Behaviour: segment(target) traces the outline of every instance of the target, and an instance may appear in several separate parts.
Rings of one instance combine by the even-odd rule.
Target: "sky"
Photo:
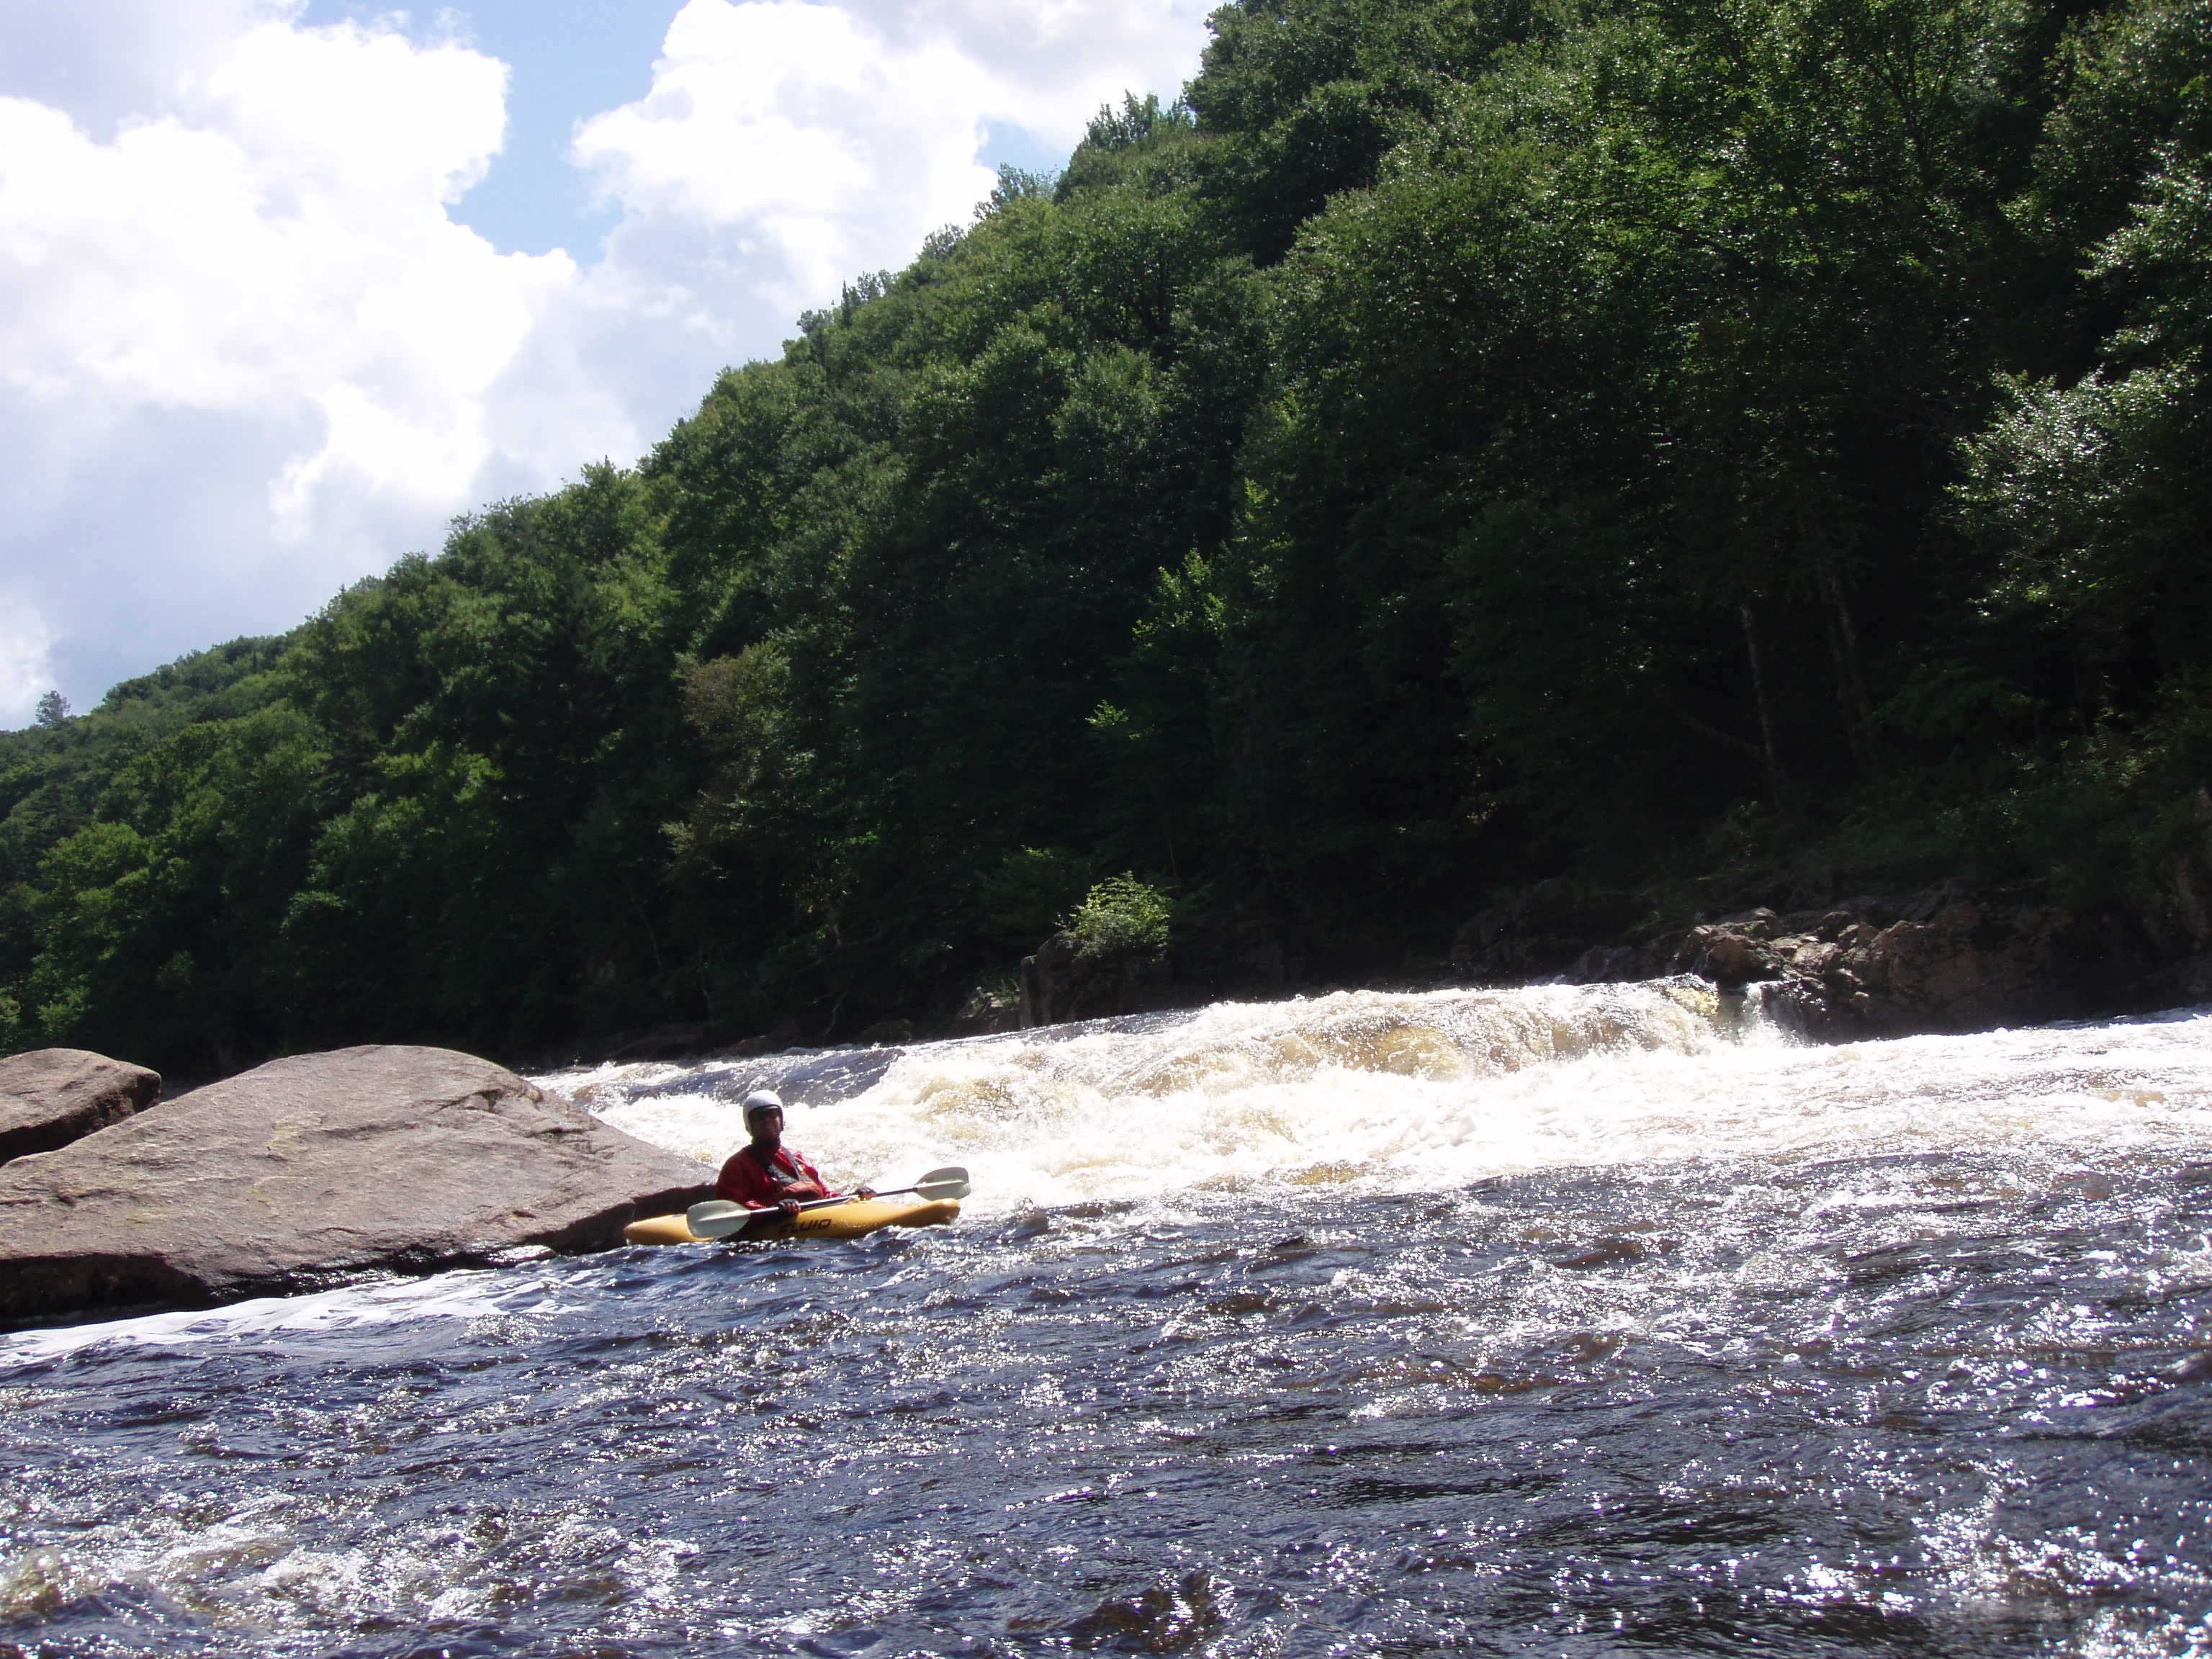
[[[633,463],[699,401],[720,368],[776,354],[798,319],[861,272],[904,265],[933,229],[968,221],[1003,163],[1045,169],[1062,162],[1095,111],[1128,91],[1172,94],[1196,70],[1210,0],[507,0],[404,11],[347,0],[0,0],[0,727],[24,726],[49,688],[88,709],[112,684],[222,640],[289,629],[350,582],[440,544],[451,518],[491,501],[556,487],[598,459]]]

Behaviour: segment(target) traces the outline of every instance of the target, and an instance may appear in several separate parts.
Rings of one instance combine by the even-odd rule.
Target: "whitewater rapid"
[[[1638,985],[1393,994],[1361,991],[871,1052],[797,1054],[701,1066],[605,1066],[545,1077],[616,1127],[677,1153],[716,1164],[744,1140],[738,1102],[753,1087],[782,1087],[794,1100],[787,1134],[837,1181],[890,1186],[946,1162],[970,1167],[978,1218],[1080,1202],[1274,1192],[1323,1185],[1358,1192],[1440,1191],[1515,1172],[1753,1157],[1784,1162],[1910,1152],[2084,1157],[2212,1144],[2212,1010],[2182,1010],[2130,1020],[1817,1047],[1796,1042],[1744,1002],[1686,979]]]

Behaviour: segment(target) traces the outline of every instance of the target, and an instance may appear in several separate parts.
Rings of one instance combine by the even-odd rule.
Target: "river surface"
[[[2212,1013],[1824,1048],[1794,1047],[1692,982],[1639,987],[1327,997],[946,1045],[774,1058],[744,1066],[603,1067],[554,1079],[614,1123],[672,1148],[719,1159],[738,1137],[735,1098],[765,1082],[793,1099],[789,1137],[838,1178],[889,1183],[949,1162],[971,1168],[976,1193],[957,1226],[845,1243],[635,1249],[0,1339],[0,1654],[379,1656],[914,1655],[2208,1655],[2212,1637]]]

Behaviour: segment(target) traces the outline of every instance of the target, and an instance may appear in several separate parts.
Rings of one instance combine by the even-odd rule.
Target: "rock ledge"
[[[159,1098],[162,1081],[158,1073],[77,1048],[45,1048],[0,1058],[0,1165],[27,1155],[52,1151],[144,1109]]]
[[[712,1170],[623,1135],[505,1069],[465,1054],[428,1048],[368,1047],[283,1059],[183,1096],[54,1151],[18,1159],[0,1170],[0,1318],[21,1321],[164,1305],[204,1305],[249,1296],[309,1290],[375,1272],[416,1273],[488,1261],[520,1246],[576,1252],[618,1244],[625,1223],[711,1195]]]

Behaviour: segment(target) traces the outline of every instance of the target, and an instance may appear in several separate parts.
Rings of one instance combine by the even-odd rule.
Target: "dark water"
[[[2186,1654],[2212,1650],[2212,1384],[2176,1377],[2212,1339],[2212,1162],[2172,1153],[1733,1161],[1539,1175],[1410,1198],[1281,1192],[1267,1201],[1079,1206],[844,1245],[639,1251],[131,1327],[68,1352],[19,1341],[1,1365],[0,1653],[362,1656],[765,1654]]]

